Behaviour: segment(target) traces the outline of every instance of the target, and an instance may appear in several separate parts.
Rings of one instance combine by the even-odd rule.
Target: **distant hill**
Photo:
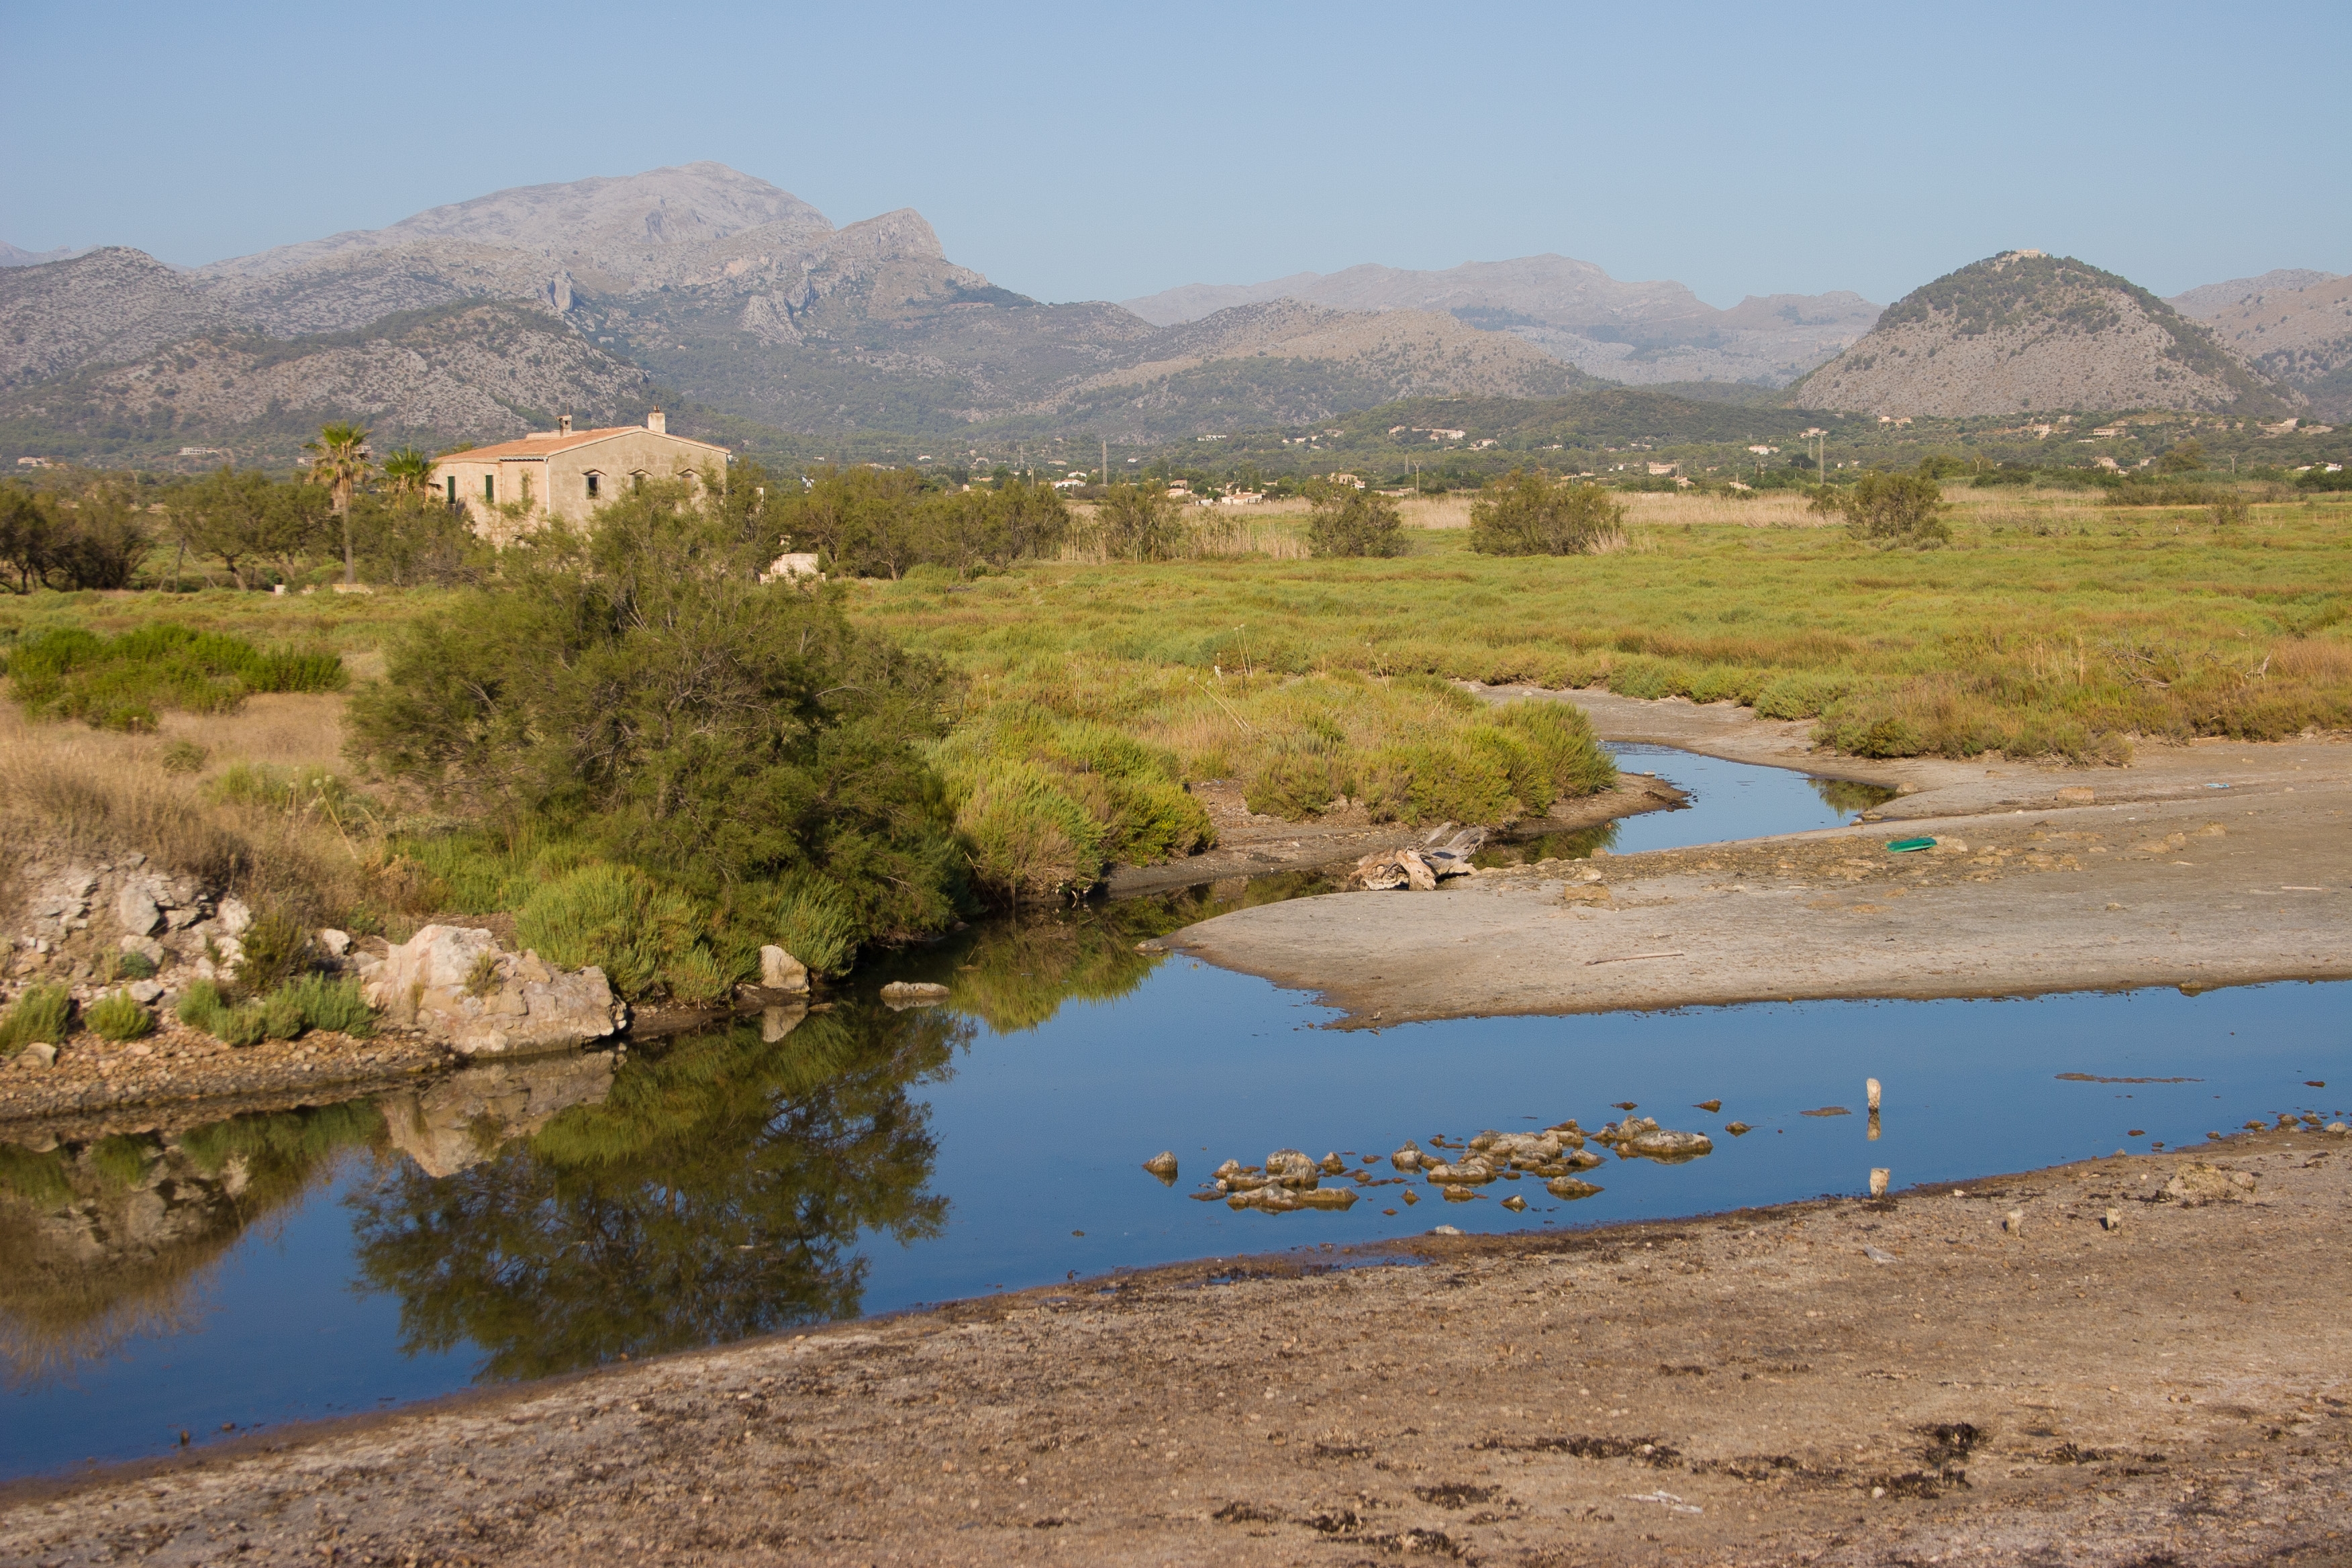
[[[2301,396],[2252,371],[2209,331],[2136,284],[2075,259],[2014,250],[1971,265],[1929,283],[1888,308],[1867,336],[1790,388],[1788,400],[1796,406],[1859,413],[1958,416],[2074,409],[2167,408],[2266,415],[2301,403]]]
[[[2172,303],[2189,313],[2183,301],[2193,301],[2208,327],[2240,357],[2267,377],[2304,395],[2315,415],[2332,419],[2352,419],[2352,279],[2304,269],[2278,270],[2258,278],[2201,288],[2174,298]]]
[[[2170,297],[2167,301],[2181,313],[2197,320],[2210,321],[2227,310],[2260,295],[2297,291],[2336,279],[2335,275],[2309,268],[2279,268],[2256,277],[2204,285]]]
[[[81,249],[67,247],[45,252],[29,251],[5,241],[0,241],[0,268],[36,266],[73,257],[83,253]]]
[[[1752,296],[1727,311],[1712,308],[1679,282],[1620,282],[1591,263],[1549,254],[1423,272],[1367,264],[1328,275],[1307,272],[1251,285],[1190,285],[1123,302],[1126,308],[1155,324],[1175,325],[1237,306],[1288,299],[1350,311],[1418,310],[1444,312],[1482,330],[1514,335],[1599,378],[1640,384],[1709,380],[1780,386],[1843,349],[1869,330],[1881,309],[1855,294]]]
[[[1252,422],[1315,419],[1421,393],[1552,396],[1589,379],[1527,342],[1430,311],[1345,312],[1293,305],[1241,310],[1164,329],[1110,303],[1041,304],[952,262],[921,216],[905,209],[840,227],[787,191],[713,163],[509,191],[421,213],[382,230],[342,234],[182,272],[122,248],[0,274],[0,386],[12,388],[0,424],[22,451],[110,451],[121,461],[272,432],[289,418],[360,417],[444,443],[510,435],[520,410],[561,405],[550,370],[576,377],[582,408],[660,387],[714,416],[806,437],[882,430],[950,441],[960,433],[1086,430],[1119,441],[1173,438]],[[531,315],[476,316],[463,310],[496,300]],[[453,335],[464,321],[486,329],[470,348]],[[152,393],[167,355],[173,398]],[[245,355],[271,374],[230,374]],[[400,374],[382,353],[410,353]]]
[[[353,417],[371,427],[378,451],[402,445],[443,446],[457,433],[478,441],[509,438],[551,426],[556,413],[573,412],[586,424],[635,423],[651,402],[650,378],[641,370],[615,360],[543,312],[519,302],[474,300],[387,318],[358,331],[280,341],[228,334],[179,341],[143,356],[0,394],[0,444],[47,456],[100,461],[124,454],[150,460],[174,456],[184,446],[204,447],[197,466],[216,466],[225,455],[248,466],[286,464],[323,422]]]

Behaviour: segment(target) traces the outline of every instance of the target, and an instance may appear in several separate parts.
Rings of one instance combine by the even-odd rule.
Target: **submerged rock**
[[[894,982],[882,986],[879,994],[884,1004],[894,1011],[901,1011],[910,1007],[937,1005],[947,1001],[950,994],[948,986],[931,983]]]
[[[1501,1207],[1516,1212],[1524,1211],[1528,1205],[1523,1197],[1514,1194],[1502,1200]]]
[[[1179,1161],[1171,1151],[1164,1151],[1141,1164],[1143,1169],[1155,1176],[1165,1185],[1173,1185],[1179,1175]]]
[[[1622,1145],[1625,1152],[1660,1163],[1681,1163],[1712,1152],[1712,1141],[1700,1133],[1664,1130],[1643,1131]]]
[[[1300,1150],[1286,1149],[1275,1151],[1266,1157],[1264,1169],[1268,1181],[1297,1188],[1315,1188],[1319,1184],[1321,1167]]]
[[[1749,1125],[1740,1121],[1733,1121],[1726,1125],[1725,1131],[1731,1135],[1736,1137],[1743,1135],[1752,1130]]]
[[[1546,1183],[1547,1189],[1553,1196],[1565,1200],[1571,1201],[1591,1196],[1605,1190],[1595,1184],[1572,1177],[1559,1177]]]
[[[1423,1154],[1415,1142],[1409,1141],[1389,1157],[1392,1167],[1401,1172],[1411,1172],[1419,1169],[1423,1160]]]

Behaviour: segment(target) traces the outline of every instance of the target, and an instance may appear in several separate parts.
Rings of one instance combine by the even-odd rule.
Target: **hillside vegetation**
[[[1889,306],[1867,336],[1792,387],[1787,400],[1794,406],[1859,412],[1956,416],[2028,410],[2167,408],[2268,414],[2301,401],[2247,368],[2205,328],[2129,280],[2070,258],[2020,251],[1988,258],[1934,280]]]

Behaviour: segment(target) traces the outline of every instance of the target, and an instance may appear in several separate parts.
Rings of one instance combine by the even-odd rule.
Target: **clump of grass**
[[[820,975],[846,973],[856,957],[860,939],[856,914],[845,890],[822,875],[808,874],[772,883],[742,883],[732,885],[719,900],[711,921],[713,960],[723,973],[749,978],[757,973],[759,947],[778,945]]]
[[[30,986],[0,1017],[0,1055],[14,1055],[27,1044],[61,1044],[67,1035],[73,1005],[69,992],[61,984]]]
[[[80,627],[50,628],[25,639],[8,653],[5,668],[18,702],[29,717],[77,719],[103,729],[152,731],[159,708],[204,713],[232,712],[249,693],[340,690],[349,682],[340,658],[331,652],[258,648],[242,638],[166,622],[105,637]]]
[[[105,1039],[119,1042],[142,1037],[154,1028],[154,1016],[126,992],[115,991],[108,994],[86,1010],[84,1019],[88,1026]]]
[[[272,909],[258,914],[237,938],[243,954],[236,963],[236,985],[242,991],[257,995],[276,989],[299,972],[311,958],[314,942],[310,929],[286,910]]]
[[[602,969],[616,992],[631,1000],[662,990],[678,1001],[698,1004],[722,1000],[744,973],[728,972],[709,950],[707,915],[691,896],[632,867],[601,864],[582,867],[540,887],[516,913],[515,941],[551,963],[566,970],[593,964]]]
[[[99,965],[99,974],[102,983],[110,984],[151,978],[157,973],[157,965],[144,952],[136,951],[123,951],[103,957]]]
[[[101,1139],[92,1145],[89,1153],[90,1163],[100,1175],[113,1186],[127,1188],[135,1185],[144,1178],[158,1152],[154,1145],[142,1137],[117,1134]]]
[[[176,1009],[180,1020],[240,1049],[268,1039],[292,1039],[314,1028],[363,1037],[372,1031],[373,1015],[363,1001],[357,980],[337,980],[313,973],[302,975],[255,1000],[233,1005],[215,982],[202,979],[191,984]]]
[[[163,746],[158,755],[158,764],[169,774],[190,774],[201,772],[210,759],[210,749],[198,742],[184,739],[176,739]]]

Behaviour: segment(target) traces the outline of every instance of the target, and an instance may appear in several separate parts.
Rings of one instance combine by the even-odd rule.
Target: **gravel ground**
[[[2352,1256],[2342,1245],[2350,1148],[2328,1134],[2268,1132],[2181,1154],[2111,1160],[1946,1188],[1576,1234],[1423,1240],[1408,1247],[1202,1263],[703,1352],[192,1456],[47,1489],[19,1485],[0,1508],[0,1559],[11,1563],[2339,1563],[2352,1558]]]

